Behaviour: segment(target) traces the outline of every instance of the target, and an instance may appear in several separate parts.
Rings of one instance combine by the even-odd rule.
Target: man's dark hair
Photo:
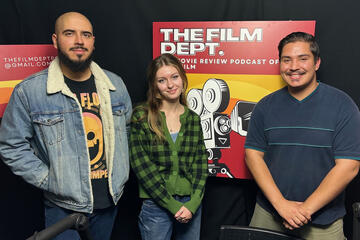
[[[282,39],[279,43],[278,47],[279,55],[279,59],[281,59],[282,53],[283,48],[286,44],[300,41],[309,43],[310,45],[310,50],[312,53],[314,57],[314,61],[317,62],[317,61],[320,57],[320,51],[318,43],[316,41],[314,36],[310,34],[303,32],[293,32]]]

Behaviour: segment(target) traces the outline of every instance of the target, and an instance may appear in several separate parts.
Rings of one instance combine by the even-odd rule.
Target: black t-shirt
[[[100,113],[100,102],[97,94],[94,76],[92,75],[88,80],[80,82],[72,80],[64,76],[65,82],[73,93],[75,94],[81,106],[84,125],[87,137],[87,144],[89,153],[91,168],[91,179],[94,201],[94,209],[100,209],[108,207],[114,204],[113,203],[109,192],[108,181],[108,172],[106,164],[105,146],[103,132],[103,128]]]

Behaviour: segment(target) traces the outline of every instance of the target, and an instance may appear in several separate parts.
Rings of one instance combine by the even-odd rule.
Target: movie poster
[[[48,67],[51,61],[55,58],[57,54],[57,50],[52,45],[46,44],[48,45],[0,45],[0,121],[2,117],[14,87],[18,83],[24,79],[32,74],[42,70]]]
[[[223,22],[153,22],[153,58],[163,53],[171,53],[178,57],[186,70],[189,81],[189,86],[187,90],[187,100],[189,108],[200,115],[205,144],[208,154],[209,173],[211,176],[246,179],[251,177],[244,160],[244,145],[252,110],[257,102],[266,95],[281,88],[284,84],[279,74],[279,63],[277,45],[282,38],[292,32],[299,31],[307,32],[314,35],[315,31],[315,21],[227,21]]]

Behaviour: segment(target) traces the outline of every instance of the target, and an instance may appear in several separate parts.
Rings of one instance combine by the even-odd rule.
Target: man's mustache
[[[88,49],[83,47],[72,47],[74,48],[70,48],[70,50],[75,50],[80,49],[86,51],[88,51]]]

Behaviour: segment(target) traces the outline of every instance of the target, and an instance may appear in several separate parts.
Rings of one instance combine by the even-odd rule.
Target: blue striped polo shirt
[[[335,159],[351,159],[360,160],[360,116],[359,109],[350,97],[342,91],[320,82],[318,86],[308,97],[300,101],[291,96],[285,87],[267,96],[258,102],[252,113],[250,124],[246,139],[245,148],[250,148],[264,152],[264,159],[276,184],[285,198],[290,200],[303,202],[312,194],[335,164]],[[312,222],[316,224],[328,224],[345,215],[344,192],[313,215]],[[277,214],[275,210],[260,191],[256,201],[265,209],[273,214]]]

